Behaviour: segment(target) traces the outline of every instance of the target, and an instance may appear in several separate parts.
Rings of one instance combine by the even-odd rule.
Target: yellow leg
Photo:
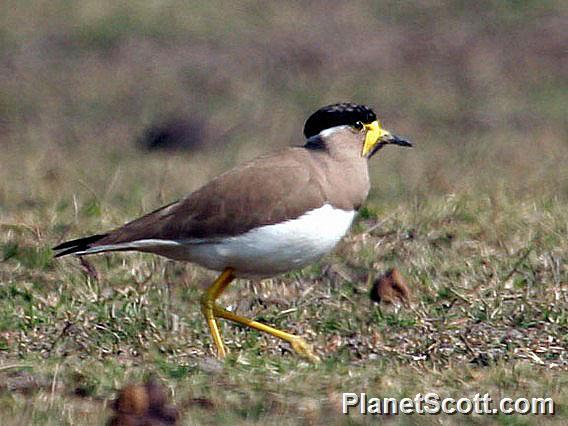
[[[217,348],[219,358],[223,358],[226,354],[215,317],[219,317],[268,333],[289,343],[296,352],[313,362],[320,362],[319,358],[314,352],[311,346],[302,338],[247,318],[242,317],[227,310],[215,303],[216,300],[234,279],[234,272],[232,268],[227,268],[223,272],[206,291],[201,298],[201,309],[207,321],[214,342]]]
[[[217,348],[218,357],[221,358],[225,357],[226,353],[215,317],[214,312],[215,301],[234,278],[233,271],[231,268],[227,268],[204,293],[201,298],[201,309],[209,327],[212,338]]]
[[[258,330],[272,335],[289,343],[295,351],[297,353],[313,362],[318,362],[321,360],[314,352],[311,346],[303,338],[277,329],[256,321],[237,315],[229,311],[216,304],[213,307],[214,315]]]

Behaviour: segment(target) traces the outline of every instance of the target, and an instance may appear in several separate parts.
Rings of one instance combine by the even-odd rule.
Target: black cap
[[[366,124],[373,122],[377,119],[376,115],[372,109],[367,106],[350,103],[340,103],[336,104],[330,105],[321,108],[310,116],[306,121],[304,127],[304,134],[307,139],[318,134],[323,130],[342,125],[354,125],[359,122]]]

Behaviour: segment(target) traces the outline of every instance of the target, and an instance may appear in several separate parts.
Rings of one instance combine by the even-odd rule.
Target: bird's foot
[[[321,360],[315,353],[311,345],[304,340],[304,339],[300,337],[294,336],[290,343],[295,352],[299,355],[305,358],[313,363],[319,363]]]

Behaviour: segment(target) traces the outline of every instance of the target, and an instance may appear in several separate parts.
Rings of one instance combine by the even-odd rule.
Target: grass
[[[182,414],[182,424],[368,424],[372,418],[340,415],[341,392],[400,398],[431,391],[455,398],[488,392],[493,397],[553,397],[556,416],[402,416],[383,420],[399,424],[516,424],[565,423],[568,409],[568,190],[564,70],[561,16],[566,10],[562,2],[409,2],[352,2],[344,5],[268,3],[260,9],[255,2],[148,5],[130,0],[116,10],[112,3],[52,1],[37,15],[21,2],[7,3],[0,15],[0,239],[0,410],[3,424],[104,424],[110,415],[109,402],[125,384],[157,376]],[[371,164],[373,190],[352,231],[329,257],[303,270],[260,282],[240,280],[221,300],[240,313],[307,337],[323,358],[321,365],[308,365],[281,342],[231,324],[223,324],[223,335],[231,354],[225,362],[216,362],[198,304],[199,296],[215,275],[197,267],[143,254],[100,255],[81,262],[74,258],[53,259],[50,248],[61,240],[106,230],[185,194],[240,161],[301,139],[301,123],[315,107],[340,100],[355,100],[376,106],[385,125],[417,143],[414,150],[383,149]],[[174,115],[197,119],[205,129],[206,149],[175,154],[142,152],[135,144],[147,125]],[[394,265],[406,276],[413,294],[410,308],[372,305],[369,296],[371,280]]]
[[[35,423],[82,423],[88,415],[91,423],[102,422],[106,415],[101,410],[121,385],[155,374],[165,382],[190,423],[201,423],[214,416],[214,422],[257,423],[322,422],[333,408],[332,422],[345,423],[337,406],[342,391],[401,397],[432,391],[456,397],[479,393],[516,397],[551,396],[556,400],[557,418],[565,416],[568,352],[568,292],[565,267],[566,245],[566,210],[555,205],[546,207],[502,200],[499,212],[511,220],[498,221],[489,201],[466,196],[426,201],[422,206],[401,205],[370,233],[366,231],[378,221],[378,212],[369,207],[353,233],[344,241],[334,255],[308,269],[264,282],[240,282],[223,299],[223,303],[243,314],[309,337],[325,360],[315,367],[297,358],[286,345],[261,334],[224,323],[223,335],[232,353],[223,364],[211,358],[210,342],[198,305],[200,290],[213,276],[197,268],[145,255],[105,255],[90,259],[82,265],[74,259],[52,260],[34,234],[29,240],[14,231],[2,248],[4,258],[0,332],[0,348],[4,365],[15,365],[0,372],[4,376],[3,411],[14,413],[13,421]],[[414,295],[411,308],[396,310],[374,306],[368,298],[368,280],[394,264],[402,270],[411,284]],[[210,402],[204,409],[194,402],[200,398]],[[293,409],[296,419],[286,416]],[[362,417],[352,421],[366,423]]]

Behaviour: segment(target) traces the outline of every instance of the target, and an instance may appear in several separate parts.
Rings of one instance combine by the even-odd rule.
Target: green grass
[[[463,199],[431,199],[422,204],[419,216],[410,206],[401,204],[379,228],[366,232],[377,220],[375,210],[368,206],[354,233],[345,240],[334,255],[307,270],[264,282],[238,282],[221,301],[243,314],[298,333],[311,340],[324,360],[319,366],[308,365],[291,352],[287,345],[259,333],[223,323],[223,334],[231,353],[223,364],[213,360],[208,334],[198,306],[200,290],[213,276],[198,268],[144,255],[105,255],[87,259],[93,268],[82,268],[74,258],[44,263],[45,246],[33,252],[9,242],[4,245],[4,278],[0,294],[3,320],[0,324],[0,352],[4,365],[16,365],[1,372],[7,384],[0,403],[21,422],[82,422],[85,411],[93,423],[102,422],[106,415],[102,409],[121,385],[155,374],[168,385],[188,422],[205,422],[209,415],[221,422],[270,424],[285,421],[323,421],[333,408],[332,423],[345,423],[337,406],[342,391],[401,397],[437,390],[443,395],[459,397],[479,392],[505,396],[553,396],[560,417],[565,416],[568,314],[565,261],[566,251],[566,209],[549,205],[550,214],[543,216],[535,206],[511,202],[502,208],[517,220],[490,227],[493,239],[483,232],[494,213],[487,204],[467,196]],[[379,309],[368,300],[368,280],[394,264],[407,276],[414,295],[410,309]],[[192,397],[210,400],[215,411],[191,406]],[[284,416],[293,408],[305,405],[308,412],[295,411],[296,419]],[[425,418],[400,419],[413,424]],[[448,223],[441,236],[439,222]],[[363,418],[354,418],[355,423],[368,421]]]
[[[110,402],[123,385],[156,376],[182,414],[182,424],[369,424],[373,419],[339,414],[342,391],[401,398],[430,391],[456,398],[487,392],[494,398],[551,396],[556,402],[556,416],[545,418],[530,416],[405,416],[383,419],[398,424],[565,424],[568,413],[568,161],[563,30],[563,1],[404,2],[286,3],[225,2],[147,4],[131,0],[116,8],[112,2],[7,2],[0,14],[0,415],[1,424],[104,424],[111,415]],[[252,156],[301,141],[301,126],[307,115],[322,104],[350,99],[375,106],[385,126],[416,142],[415,150],[384,149],[371,161],[372,192],[350,234],[331,255],[301,271],[262,281],[236,281],[220,302],[240,313],[306,337],[322,358],[321,365],[306,364],[278,340],[223,322],[222,334],[230,352],[224,363],[215,360],[198,300],[215,275],[197,267],[143,254],[118,254],[89,257],[84,264],[73,258],[52,259],[50,247],[64,240],[109,229],[195,189],[215,175]],[[201,121],[208,141],[203,151],[150,155],[137,149],[136,142],[147,125],[173,115],[189,116]],[[413,292],[411,307],[374,306],[368,297],[372,280],[393,266],[401,270]]]

